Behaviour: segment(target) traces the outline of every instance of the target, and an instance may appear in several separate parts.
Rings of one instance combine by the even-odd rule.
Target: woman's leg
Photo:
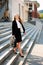
[[[14,46],[14,51],[15,53],[17,48],[16,45],[17,41],[15,39]]]
[[[13,51],[14,50],[15,53],[17,48],[18,47],[14,47]]]
[[[23,56],[23,55],[20,43],[22,42],[18,42],[17,45],[17,47],[19,51],[21,56]]]

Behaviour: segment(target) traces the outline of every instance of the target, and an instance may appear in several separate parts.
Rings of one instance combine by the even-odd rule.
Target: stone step
[[[36,38],[38,34],[39,30],[38,30],[34,36],[29,43],[29,46],[27,50],[24,51],[27,51],[25,55],[25,58],[21,59],[23,60],[20,60],[19,64],[15,64],[18,65],[27,65],[26,60],[31,48],[32,48],[33,45]],[[17,62],[16,61],[16,63],[17,63]]]
[[[1,29],[0,34],[6,33],[6,32],[11,30],[11,28],[7,28],[6,30],[6,28],[2,30]]]
[[[3,26],[7,26],[12,25],[12,22],[0,22],[0,26],[2,27]]]
[[[3,28],[7,27],[5,28],[10,27],[12,26],[12,23],[6,23],[8,22],[4,23],[0,23],[0,29],[5,29]],[[24,27],[30,26],[34,26],[30,24],[25,22],[24,24],[23,22]]]
[[[10,30],[11,28],[12,30],[11,25],[8,29],[8,27],[4,27],[0,28],[0,34],[4,33]],[[26,26],[24,24],[25,28],[25,29],[30,28],[30,25]],[[33,27],[33,26],[32,25],[32,27]],[[3,29],[2,30],[2,28],[3,28]]]
[[[5,33],[2,32],[0,35],[0,38],[6,37],[8,35],[12,33],[12,30],[10,29],[7,30],[3,32]],[[31,29],[29,27],[25,29],[27,33],[28,29]]]
[[[21,39],[24,39],[23,42],[26,38],[25,37],[29,38],[27,37],[30,35],[31,37],[32,32],[35,31],[35,28],[31,29],[30,31],[28,31],[27,35],[26,35]]]
[[[10,28],[1,29],[0,32],[0,34],[4,33],[10,30],[12,30],[11,26]],[[25,26],[25,30],[31,27],[28,27],[30,26],[26,27]]]
[[[5,49],[6,49],[7,46],[8,48],[10,41],[11,40],[7,40],[7,41],[0,45],[0,52]],[[32,29],[33,30],[29,29],[28,30],[29,32],[25,32],[28,34],[24,35],[23,35],[22,39],[23,41],[26,37],[27,36],[34,30]],[[30,30],[31,31],[29,31],[29,30]]]
[[[11,28],[13,27],[11,26],[7,26],[9,25],[0,27],[0,31],[1,30],[8,28],[6,29]],[[27,27],[30,27],[29,23],[28,25],[24,25],[25,29]],[[32,27],[33,27],[33,26],[32,25]]]
[[[11,30],[6,32],[2,34],[0,34],[1,39],[2,38],[8,36],[8,35],[13,33],[12,32]]]
[[[21,48],[23,49],[26,45],[30,39],[26,39],[22,44]],[[12,59],[12,62],[9,64],[9,61],[7,65],[10,64],[8,65],[11,65],[12,64],[13,60],[17,57],[19,53],[17,55],[12,57],[11,59]],[[31,38],[32,36],[34,34],[31,34]],[[2,57],[1,61],[1,63],[3,59]],[[33,32],[37,32],[35,31],[37,30],[33,31]],[[4,59],[6,58],[4,57],[3,55]],[[7,54],[8,56],[8,53]],[[10,60],[10,61],[11,61],[11,60]]]
[[[25,46],[24,50],[25,48],[24,54],[24,58],[18,57],[18,61],[17,59],[14,64],[14,61],[13,64],[18,65],[25,65],[25,61],[27,57],[28,53],[29,55],[30,49],[31,49],[34,42],[38,33],[38,30],[32,38],[31,40],[28,44],[27,43],[28,47],[29,48],[25,49],[26,48]],[[9,63],[6,64],[7,65]],[[9,65],[10,65],[11,64],[9,64]]]
[[[0,30],[6,29],[12,27],[10,26],[3,26],[5,27],[0,27]]]
[[[6,41],[11,39],[9,38],[13,35],[11,34],[6,37],[0,39],[0,44],[4,43]]]
[[[12,65],[13,63],[16,64],[12,61],[16,60],[13,58],[15,58],[14,55],[6,64],[7,65]],[[27,52],[24,57],[23,59],[22,57],[22,62],[23,60],[24,59],[25,59]],[[32,44],[28,46],[30,47],[28,48],[30,48]],[[17,58],[16,61],[17,62]],[[20,65],[22,65],[21,63]],[[28,43],[28,42],[27,41],[27,43]],[[26,45],[27,45],[27,44],[26,43]],[[26,48],[26,47],[25,46],[25,48]],[[26,49],[26,51],[27,51],[27,50]],[[19,56],[18,55],[18,57],[19,57]],[[17,65],[18,65],[19,64],[17,64]]]
[[[36,37],[38,33],[38,29],[36,28],[37,27],[27,22],[27,23],[26,22],[22,24],[24,25],[26,32],[25,34],[20,33],[22,34],[22,42],[21,42],[21,47],[23,51],[26,51],[27,53],[26,54],[24,54],[24,58],[22,59],[23,62],[21,63],[21,60],[19,62],[17,61],[17,58],[19,59],[19,52],[16,55],[14,54],[13,47],[10,46],[10,38],[12,35],[11,33],[13,32],[11,30],[12,23],[5,23],[4,25],[3,23],[0,24],[0,32],[1,34],[0,34],[0,51],[1,53],[0,53],[0,65],[13,65],[13,63],[15,63],[15,61],[17,61],[18,62],[18,64],[16,64],[16,65],[19,65],[21,63],[21,64],[24,63],[25,60],[29,51],[29,48],[31,48],[31,47],[34,41],[33,40],[35,40]],[[23,60],[24,59],[24,61]],[[30,44],[31,44],[31,45]],[[27,52],[28,51],[28,52]],[[14,65],[15,65],[15,64]]]
[[[0,44],[4,43],[6,40],[10,39],[11,35],[10,33],[9,35],[8,35],[5,37],[0,39]],[[9,32],[8,31],[8,33],[9,33]],[[5,33],[4,32],[4,34],[5,34]]]
[[[0,48],[0,52],[2,49],[5,50],[3,48],[9,45],[9,43],[7,43],[8,39],[7,41],[1,44]],[[29,36],[27,35],[31,33],[30,32],[34,29],[30,30],[31,31],[27,30],[30,31],[25,35],[23,35],[22,40],[24,40],[26,36]]]

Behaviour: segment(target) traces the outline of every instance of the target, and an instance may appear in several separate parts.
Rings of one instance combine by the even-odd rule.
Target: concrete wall
[[[28,21],[28,5],[27,7],[25,3],[24,10],[24,21]]]
[[[13,20],[15,15],[18,14],[19,14],[19,3],[20,5],[20,15],[22,18],[23,14],[23,8],[22,10],[23,4],[23,0],[18,0],[20,1],[16,0],[9,0],[9,8],[10,16],[11,20]]]
[[[23,21],[27,21],[28,17],[28,13],[27,9],[28,9],[26,5],[24,4],[24,0],[9,0],[9,9],[10,15],[10,19],[13,20],[15,15],[18,14],[20,15],[23,20]]]

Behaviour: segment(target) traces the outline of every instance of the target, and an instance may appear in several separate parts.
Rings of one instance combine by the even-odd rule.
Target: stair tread
[[[1,34],[3,34],[3,33],[11,30],[11,28],[6,28],[8,29],[4,29],[0,31]]]
[[[4,24],[2,23],[2,24],[0,24],[0,29],[2,33],[0,34],[0,36],[2,36],[2,38],[0,38],[0,43],[3,43],[1,44],[0,49],[1,50],[1,53],[0,53],[0,60],[1,62],[0,63],[3,63],[2,65],[11,65],[15,58],[17,60],[16,58],[17,58],[18,55],[19,55],[19,51],[18,54],[15,55],[13,51],[13,47],[10,46],[10,38],[12,35],[11,33],[12,31],[11,31],[11,25],[12,25],[12,23],[7,23],[7,24],[6,23]],[[38,32],[38,29],[36,28],[37,27],[31,24],[28,23],[23,23],[24,26],[26,30],[26,34],[22,34],[22,42],[21,42],[21,48],[24,49],[28,42],[30,47],[27,46],[26,50],[27,49],[26,52],[28,52],[25,54],[25,57],[19,61],[19,63],[17,65],[20,65],[20,63],[23,63],[27,55],[27,53],[28,53],[31,46],[30,46],[30,41],[32,46],[32,43],[33,43],[36,37],[37,34]],[[1,27],[1,25],[3,26]],[[4,49],[2,50],[2,49]],[[11,25],[10,25],[11,24]],[[10,26],[9,25],[10,25]],[[7,28],[8,28],[8,29]],[[1,30],[2,29],[2,30]],[[8,45],[9,45],[9,46]],[[7,46],[7,47],[6,47]],[[24,59],[24,60],[23,60]],[[3,62],[4,61],[4,62]]]
[[[8,31],[2,34],[0,34],[1,36],[4,35],[11,33],[12,33],[11,29],[10,31]]]
[[[23,63],[24,59],[25,60],[27,53],[32,45],[33,41],[32,39],[29,44],[31,45],[30,46],[30,48],[29,46],[27,50],[24,58],[23,57],[21,61],[20,59],[20,63],[18,64],[19,65],[21,64],[22,65],[21,63]],[[10,65],[15,58],[17,56],[13,55],[10,59],[6,64],[6,65]],[[34,37],[35,37],[35,36],[34,35]],[[31,43],[32,44],[30,44],[30,43]],[[22,48],[23,48],[23,47],[22,46]]]
[[[8,40],[7,41],[2,44],[1,43],[0,49],[7,45],[8,43],[9,45],[8,41],[10,42],[10,40]],[[24,40],[24,39],[29,33],[28,31],[28,34],[22,36],[22,40]],[[31,31],[31,30],[30,29],[30,31]]]
[[[39,31],[37,31],[33,38],[35,38],[30,40],[32,41],[30,41],[28,49],[26,51],[25,56],[26,54],[25,58],[23,58],[18,61],[19,63],[16,62],[16,65],[24,65],[22,64],[26,62],[24,62],[25,60],[27,55],[29,54],[29,51],[32,46],[35,39],[38,32]],[[28,54],[27,53],[28,51]]]
[[[1,39],[0,38],[0,42],[12,36],[10,35],[12,34],[8,35],[8,36]]]
[[[30,40],[29,39],[26,41],[26,39],[24,43],[23,41],[23,45],[22,48],[28,43],[25,43]],[[4,57],[4,55],[1,56]],[[12,50],[12,49],[11,48],[11,50]],[[9,52],[10,52],[10,51],[9,50]],[[3,53],[3,52],[2,51],[2,53]]]
[[[10,40],[7,40],[7,41],[2,44],[1,44],[0,49],[1,51],[1,49],[9,44],[10,44]],[[23,35],[22,38],[23,41],[24,39],[27,35]],[[31,30],[30,29],[30,31],[31,31]],[[29,32],[28,33],[29,35]]]
[[[7,65],[11,64],[10,63],[11,62],[16,58],[19,53],[15,55],[10,59],[10,62],[9,61]],[[24,41],[25,44],[21,46],[23,47],[20,48],[24,49],[22,48],[25,46],[28,41],[27,39],[25,43]]]
[[[6,37],[0,39],[0,42],[11,37],[11,34]],[[25,34],[25,36],[26,36],[26,35]],[[23,36],[23,38],[24,38],[24,37]]]
[[[6,57],[4,56],[6,55],[14,48],[8,48],[0,54],[1,56],[0,60],[4,58],[2,57]],[[27,44],[25,43],[29,40],[25,40],[25,42],[23,42],[23,46],[20,48],[22,48]],[[2,56],[2,54],[3,54],[3,55]]]

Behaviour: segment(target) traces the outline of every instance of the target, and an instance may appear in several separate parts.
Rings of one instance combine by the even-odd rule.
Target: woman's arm
[[[13,21],[12,24],[12,35],[15,35],[18,29],[16,21]]]
[[[23,33],[25,33],[25,29],[22,23],[20,22],[21,25],[23,29]]]

